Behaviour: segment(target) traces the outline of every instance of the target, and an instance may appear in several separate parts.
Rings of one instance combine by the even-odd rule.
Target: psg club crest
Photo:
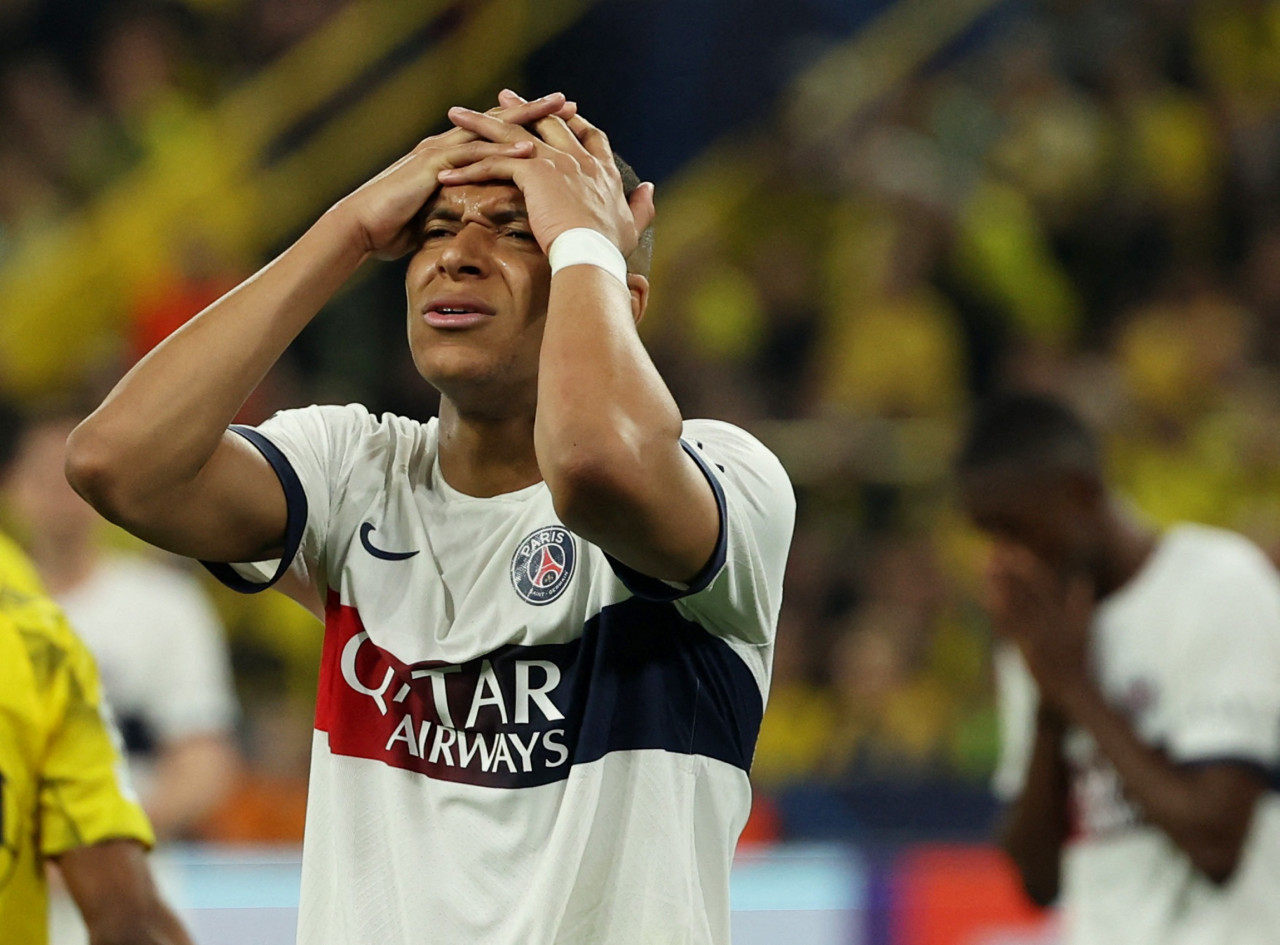
[[[520,542],[512,558],[510,572],[513,585],[518,595],[528,603],[536,605],[547,604],[560,596],[569,584],[573,574],[575,562],[575,548],[573,538],[568,530],[560,526],[550,526],[536,530]]]

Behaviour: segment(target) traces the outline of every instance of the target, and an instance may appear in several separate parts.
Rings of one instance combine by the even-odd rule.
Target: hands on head
[[[441,184],[452,185],[511,179],[524,193],[531,228],[545,252],[561,232],[581,226],[602,232],[628,257],[654,218],[653,184],[645,182],[626,197],[607,135],[576,112],[552,112],[532,122],[531,129],[490,114],[482,114],[463,108],[452,108],[449,113],[450,121],[480,138],[496,143],[524,144],[529,150],[513,154],[494,154],[443,170],[439,177]],[[505,89],[499,99],[503,107],[514,109],[523,100]]]
[[[334,211],[349,215],[355,238],[364,252],[386,259],[400,257],[415,247],[414,219],[439,186],[511,180],[524,194],[532,232],[545,252],[560,233],[579,226],[599,230],[628,256],[654,218],[653,185],[645,182],[626,198],[607,136],[577,113],[576,105],[557,92],[529,102],[509,90],[502,91],[498,106],[483,114],[459,107],[448,111],[454,128],[421,141],[414,149],[336,205]]]
[[[1060,703],[1091,678],[1089,664],[1090,632],[1094,609],[1094,589],[1091,581],[1081,573],[1063,577],[1026,547],[1001,542],[993,549],[984,578],[985,604],[997,635],[1012,641],[1019,649],[1045,700],[1051,704]]]

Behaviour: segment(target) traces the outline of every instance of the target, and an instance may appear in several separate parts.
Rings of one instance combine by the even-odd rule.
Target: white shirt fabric
[[[1140,807],[1126,795],[1118,774],[1085,731],[1069,729],[1064,748],[1070,770],[1074,834],[1064,854],[1061,900],[1066,945],[1272,945],[1280,934],[1280,800],[1276,790],[1280,759],[1280,577],[1264,554],[1241,535],[1190,523],[1169,530],[1137,576],[1099,604],[1094,620],[1092,647],[1095,674],[1108,701],[1126,714],[1139,737],[1180,763],[1239,762],[1257,767],[1273,786],[1257,805],[1241,863],[1227,885],[1215,886],[1161,830],[1146,821]],[[1030,757],[1037,697],[1033,680],[1015,652],[1007,648],[997,657],[997,684],[1001,699],[1002,759],[995,780],[996,792],[1009,801],[1019,794]]]
[[[483,500],[459,493],[442,480],[437,461],[437,426],[350,406],[286,410],[247,435],[275,467],[289,499],[291,548],[275,577],[290,569],[289,593],[323,609],[326,622],[303,861],[299,938],[300,943],[473,945],[722,945],[729,941],[729,873],[735,842],[750,809],[747,773],[768,687],[782,576],[794,519],[792,487],[776,458],[748,434],[725,423],[701,420],[684,424],[685,448],[705,472],[721,507],[720,546],[705,571],[686,590],[636,575],[561,526],[544,483]],[[212,569],[235,587],[256,569]]]
[[[150,750],[138,751],[139,742],[158,748],[167,742],[195,734],[225,732],[233,725],[238,712],[224,633],[216,613],[196,578],[170,565],[140,556],[106,556],[88,579],[56,599],[98,663],[103,689],[130,746],[130,764],[144,794],[152,758]]]

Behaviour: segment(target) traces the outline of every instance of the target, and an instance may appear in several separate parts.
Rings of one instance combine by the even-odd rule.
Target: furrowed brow
[[[424,223],[428,221],[436,221],[457,222],[461,220],[461,215],[455,210],[443,207],[433,207],[424,214],[422,218]]]
[[[490,220],[494,223],[500,225],[513,222],[524,222],[528,221],[528,214],[526,210],[522,209],[514,208],[500,211],[488,215]]]

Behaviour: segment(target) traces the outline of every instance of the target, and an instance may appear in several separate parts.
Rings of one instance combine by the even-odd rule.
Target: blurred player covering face
[[[997,641],[995,666],[1001,713],[1001,757],[993,787],[1009,805],[1000,838],[1032,899],[1045,905],[1061,898],[1064,945],[1272,945],[1280,919],[1275,879],[1280,873],[1280,801],[1274,773],[1280,766],[1280,578],[1272,562],[1243,535],[1192,523],[1179,523],[1161,534],[1112,498],[1105,485],[1095,437],[1064,404],[1025,393],[996,399],[979,408],[957,462],[963,500],[976,525],[996,538],[985,575],[985,603]]]

